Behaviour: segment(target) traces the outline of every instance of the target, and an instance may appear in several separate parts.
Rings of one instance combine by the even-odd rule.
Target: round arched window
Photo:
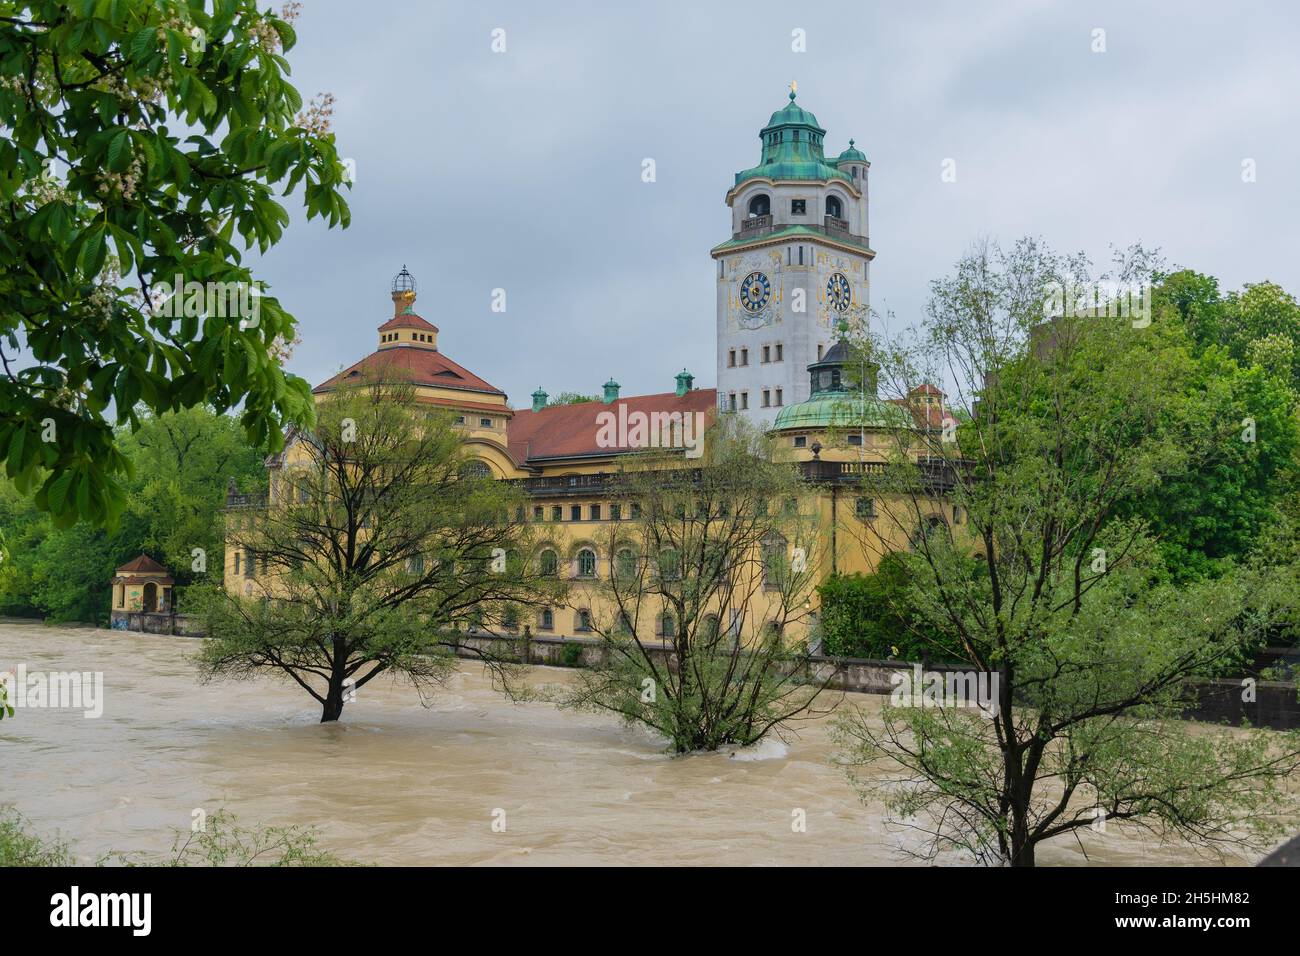
[[[596,573],[596,557],[595,552],[589,549],[582,549],[578,555],[578,575],[581,577],[594,577]]]
[[[839,219],[843,219],[843,207],[840,199],[834,196],[829,196],[826,201],[826,215]]]
[[[765,194],[758,194],[750,199],[747,209],[749,217],[765,216],[770,214],[770,198]]]
[[[558,566],[558,561],[556,553],[552,550],[547,549],[541,552],[539,559],[539,570],[542,575],[552,575],[556,574]]]
[[[630,578],[634,576],[636,568],[635,560],[635,556],[632,550],[628,548],[623,548],[618,551],[616,561],[616,573],[621,578]]]
[[[463,464],[459,470],[459,475],[464,478],[490,478],[492,474],[490,467],[484,462],[480,460],[473,460]]]

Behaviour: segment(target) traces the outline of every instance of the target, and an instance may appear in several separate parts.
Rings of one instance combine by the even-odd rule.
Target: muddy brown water
[[[513,704],[497,693],[479,667],[466,661],[427,709],[407,686],[376,682],[361,689],[339,724],[319,725],[319,708],[301,690],[278,678],[199,685],[191,658],[198,646],[194,640],[101,630],[0,623],[0,670],[103,672],[103,715],[89,720],[77,709],[24,709],[0,723],[0,802],[13,804],[42,833],[60,832],[84,863],[112,850],[163,854],[196,808],[232,810],[243,824],[315,826],[325,848],[345,858],[376,864],[560,864],[917,865],[901,851],[917,845],[916,837],[886,826],[881,806],[863,806],[837,764],[825,719],[807,723],[786,743],[771,739],[747,752],[669,758],[656,738],[607,716],[559,711],[545,703]],[[1206,862],[1185,846],[1156,845],[1137,833],[1112,826],[1107,834],[1086,834],[1087,860],[1072,839],[1040,850],[1040,863],[1051,865],[1144,865]],[[850,694],[842,705],[877,711],[881,699]],[[806,832],[792,831],[792,810],[806,812]],[[565,679],[565,671],[538,668],[535,678]],[[491,825],[505,810],[505,832]]]

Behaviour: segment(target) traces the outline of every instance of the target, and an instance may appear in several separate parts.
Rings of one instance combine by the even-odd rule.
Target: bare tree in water
[[[531,574],[519,556],[530,549],[529,527],[521,521],[522,494],[467,457],[461,436],[446,414],[418,404],[409,386],[376,384],[350,388],[321,404],[315,429],[295,439],[303,457],[288,457],[268,506],[233,519],[229,540],[237,549],[249,593],[210,592],[194,600],[210,634],[199,660],[207,678],[245,678],[269,671],[285,673],[322,706],[322,722],[337,720],[354,692],[384,674],[409,681],[424,700],[454,667],[455,629],[471,621],[490,629],[512,623],[519,607],[553,603],[563,591],[558,581]],[[484,656],[498,670],[504,662]]]

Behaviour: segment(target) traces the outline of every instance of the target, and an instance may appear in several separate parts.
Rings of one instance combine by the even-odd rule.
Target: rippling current
[[[101,630],[0,623],[0,670],[103,672],[103,715],[89,720],[78,710],[24,709],[0,723],[0,802],[14,804],[41,833],[60,832],[83,863],[109,851],[163,853],[177,830],[188,829],[194,808],[232,810],[243,824],[315,826],[324,848],[345,858],[375,864],[565,864],[915,865],[901,850],[916,845],[916,837],[885,827],[881,806],[863,806],[837,764],[825,719],[804,723],[789,742],[770,740],[747,752],[669,758],[653,736],[601,715],[561,712],[546,704],[512,704],[495,691],[479,666],[466,661],[427,709],[408,686],[377,681],[361,689],[337,725],[320,725],[317,704],[282,678],[200,685],[190,659],[199,645],[193,640]],[[1086,834],[1087,860],[1073,839],[1039,850],[1045,865],[1198,863],[1185,846],[1153,846],[1137,833],[1114,827],[1106,834]],[[850,694],[839,706],[877,711],[881,699]],[[806,832],[792,832],[792,810],[806,811]],[[494,810],[505,810],[506,832],[493,832]],[[535,679],[565,679],[564,671],[537,669]]]

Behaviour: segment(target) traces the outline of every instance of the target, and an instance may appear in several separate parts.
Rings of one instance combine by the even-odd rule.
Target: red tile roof
[[[400,328],[413,328],[428,331],[439,332],[438,328],[421,317],[413,313],[403,312],[386,322],[377,329],[381,332],[385,332]]]
[[[115,577],[109,582],[112,584],[135,585],[148,584],[174,585],[175,581],[170,575],[159,577]]]
[[[351,381],[361,382],[371,376],[383,381],[408,381],[413,384],[471,391],[504,396],[503,392],[457,364],[435,349],[416,346],[396,346],[375,352],[314,388],[315,393],[325,392]]]
[[[120,573],[168,574],[167,569],[147,555],[141,554],[136,558],[116,569]]]
[[[529,410],[516,411],[508,427],[508,450],[517,463],[542,459],[569,458],[612,455],[631,450],[627,446],[601,448],[596,441],[602,425],[598,418],[601,412],[611,412],[620,417],[620,406],[625,406],[629,417],[636,412],[665,414],[695,412],[703,412],[711,416],[716,409],[717,389],[694,389],[681,396],[673,392],[641,396],[632,396],[607,404],[597,401],[568,405],[549,406],[537,412]]]

